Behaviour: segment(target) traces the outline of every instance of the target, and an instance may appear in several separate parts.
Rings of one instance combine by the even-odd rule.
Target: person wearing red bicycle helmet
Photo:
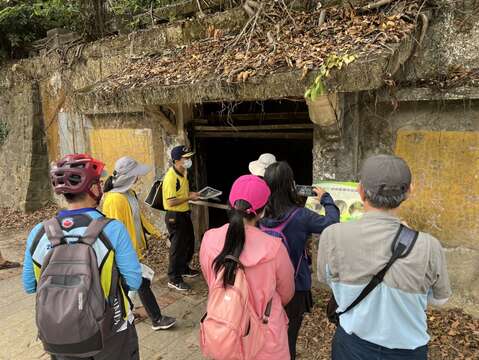
[[[51,183],[56,194],[64,196],[68,205],[66,210],[60,211],[55,218],[35,226],[28,237],[24,261],[23,278],[24,289],[28,293],[36,293],[38,284],[42,284],[42,273],[51,267],[50,258],[58,252],[57,247],[72,245],[83,241],[91,223],[103,223],[103,225],[90,245],[96,256],[97,260],[99,275],[93,274],[91,278],[101,279],[101,287],[103,291],[99,298],[104,297],[113,311],[104,314],[105,318],[109,317],[112,325],[106,329],[112,333],[103,337],[102,345],[97,345],[96,352],[87,359],[135,360],[139,359],[138,340],[127,295],[129,290],[137,290],[142,283],[141,267],[126,228],[120,221],[107,219],[96,209],[103,195],[100,178],[104,175],[104,163],[85,154],[68,154],[54,164],[50,170]],[[60,352],[48,346],[47,342],[55,344],[63,343],[64,335],[61,331],[57,331],[57,337],[44,342],[44,347],[54,360],[65,360],[85,358],[79,355],[85,346],[62,345]],[[61,309],[63,302],[53,296],[46,306],[51,302],[52,308],[47,311],[60,316],[71,309]],[[55,274],[66,279],[78,264],[65,262],[62,266],[66,266],[65,274]],[[57,236],[52,238],[52,223],[58,222],[57,230],[64,235],[59,242]],[[45,331],[45,325],[41,323],[42,317],[36,317],[40,332]],[[78,298],[78,309],[82,309],[85,300]],[[63,325],[69,328],[68,317]],[[37,312],[46,310],[37,307]],[[76,324],[71,324],[71,328],[77,328]],[[41,300],[39,294],[36,298]],[[58,291],[63,291],[60,286]]]
[[[104,173],[105,164],[101,161],[97,160],[86,154],[69,154],[53,165],[50,174],[53,187],[56,194],[63,194],[68,203],[76,202],[87,199],[89,197],[94,200],[98,207],[103,194],[100,179]]]

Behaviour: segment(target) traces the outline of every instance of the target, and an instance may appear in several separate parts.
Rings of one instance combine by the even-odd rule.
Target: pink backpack
[[[219,272],[209,295],[206,314],[202,318],[200,326],[200,347],[205,357],[217,360],[245,360],[254,359],[258,353],[263,347],[271,311],[272,299],[268,303],[262,319],[257,315],[249,300],[249,288],[243,268],[238,259],[228,255],[227,259],[238,262],[234,285],[224,288],[223,283],[224,268]]]

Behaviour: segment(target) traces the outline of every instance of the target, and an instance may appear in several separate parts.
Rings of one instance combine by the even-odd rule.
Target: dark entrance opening
[[[203,106],[202,120],[194,122],[194,143],[198,156],[198,186],[208,185],[223,191],[220,199],[222,204],[226,204],[231,186],[235,179],[244,174],[249,174],[248,166],[250,162],[256,160],[263,153],[273,153],[279,161],[287,161],[294,171],[296,183],[301,184],[312,184],[312,169],[313,127],[309,120],[306,105],[302,102],[294,101],[271,101],[264,103],[243,103],[235,108],[234,112],[223,115],[218,108],[219,104],[208,104]],[[227,222],[227,212],[221,209],[209,208],[208,212],[209,222],[208,227],[218,227]]]

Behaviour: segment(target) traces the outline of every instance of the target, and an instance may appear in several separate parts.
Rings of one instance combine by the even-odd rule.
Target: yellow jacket
[[[125,225],[132,241],[132,244],[138,255],[140,260],[144,255],[143,251],[147,248],[145,233],[160,237],[160,232],[141,214],[141,220],[144,230],[140,233],[142,234],[141,239],[137,239],[134,219],[127,196],[121,193],[109,192],[104,195],[104,202],[102,207],[102,211],[106,217],[119,220]]]

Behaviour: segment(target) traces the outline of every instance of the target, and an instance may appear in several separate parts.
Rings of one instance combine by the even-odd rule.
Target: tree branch
[[[322,9],[324,10],[321,10],[319,19],[318,24],[318,28],[319,28],[324,24],[326,16],[326,9]]]
[[[369,4],[365,6],[360,9],[362,11],[366,11],[378,8],[386,5],[391,3],[394,0],[379,0],[379,1]]]
[[[422,46],[423,42],[427,32],[429,25],[429,18],[423,13],[422,13],[419,15],[422,22],[421,32],[419,40],[419,46]]]

